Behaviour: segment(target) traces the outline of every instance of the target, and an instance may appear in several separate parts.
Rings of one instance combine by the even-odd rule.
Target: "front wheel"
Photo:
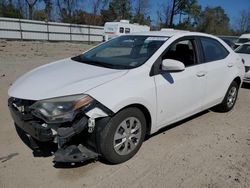
[[[144,140],[146,131],[146,120],[143,113],[139,109],[135,108],[127,108],[117,113],[109,122],[105,127],[99,134],[100,139],[99,140],[99,144],[101,153],[106,160],[110,162],[115,164],[124,162],[133,157],[137,152],[141,146]]]
[[[222,103],[217,106],[216,107],[215,109],[221,112],[227,112],[231,110],[234,106],[235,105],[238,94],[239,86],[237,83],[238,82],[233,81],[229,87],[229,89],[228,89],[226,94],[222,102]]]

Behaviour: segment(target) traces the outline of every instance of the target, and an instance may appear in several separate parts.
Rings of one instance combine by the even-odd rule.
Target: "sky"
[[[198,3],[202,6],[203,10],[206,6],[213,7],[220,6],[223,8],[230,19],[231,28],[232,27],[237,26],[237,20],[239,16],[239,13],[243,10],[250,10],[250,0],[198,0]],[[149,0],[151,9],[150,7],[149,13],[154,24],[157,20],[157,11],[161,5],[165,3],[170,2],[170,0]],[[89,11],[91,10],[91,1],[93,0],[83,0],[81,1],[80,1],[83,7],[85,7],[86,10]],[[175,20],[178,20],[178,16],[176,16]],[[39,2],[38,7],[41,5]]]
[[[250,8],[250,0],[198,0],[198,3],[204,8],[207,6],[213,7],[217,6],[221,6],[223,8],[230,19],[230,23],[232,26],[236,25],[239,13],[243,10],[249,10]],[[165,1],[163,0],[154,0],[153,3],[154,1],[151,12],[152,17],[154,15],[153,12],[156,12],[159,7],[158,5],[160,5]],[[154,16],[153,19],[156,19]]]

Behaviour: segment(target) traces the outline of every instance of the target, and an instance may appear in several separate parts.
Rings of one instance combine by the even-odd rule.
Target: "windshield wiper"
[[[88,64],[102,67],[114,69],[130,69],[134,67],[123,65],[116,65],[103,62],[97,61],[93,61],[88,59],[84,59],[80,56],[82,55],[77,56],[72,58],[71,59],[78,62],[79,62]]]

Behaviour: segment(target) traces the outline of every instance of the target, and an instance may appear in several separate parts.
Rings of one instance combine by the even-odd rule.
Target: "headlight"
[[[78,110],[79,109],[83,107],[87,107],[93,100],[94,99],[87,95],[74,95],[72,96],[61,97],[50,99],[42,100],[37,102],[30,106],[34,115],[44,120],[45,122],[50,123],[60,123],[64,122],[71,121],[73,120]]]

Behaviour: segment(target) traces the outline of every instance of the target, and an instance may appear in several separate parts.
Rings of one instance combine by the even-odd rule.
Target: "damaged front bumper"
[[[96,101],[87,109],[77,115],[73,121],[59,124],[49,124],[38,118],[33,115],[30,111],[29,106],[36,101],[22,100],[23,99],[9,98],[8,104],[11,114],[16,126],[29,138],[29,146],[34,150],[39,150],[41,149],[39,145],[40,142],[47,143],[54,143],[58,146],[54,154],[54,162],[83,162],[90,159],[97,159],[100,154],[99,150],[96,143],[96,135],[94,130],[97,120],[99,124],[100,123],[107,122],[114,113],[108,109],[100,103]]]

